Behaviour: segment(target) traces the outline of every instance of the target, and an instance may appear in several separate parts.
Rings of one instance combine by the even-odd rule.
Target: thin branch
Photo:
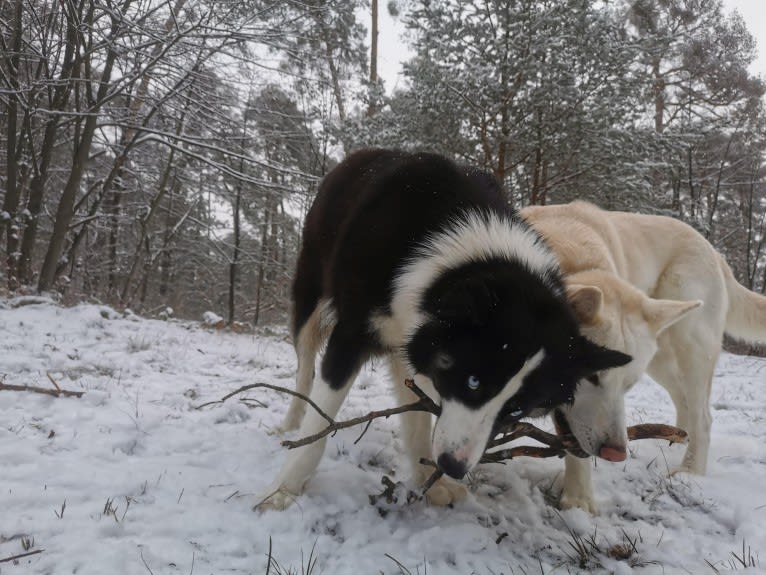
[[[11,562],[15,561],[22,558],[38,554],[44,552],[44,549],[36,550],[16,555],[0,559],[0,563]]]
[[[265,383],[257,383],[240,387],[236,390],[228,394],[219,400],[205,403],[198,406],[194,409],[201,409],[206,406],[223,403],[228,399],[238,394],[251,389],[262,388],[271,389],[278,392],[292,395],[306,401],[310,406],[316,410],[318,414],[328,421],[331,425],[335,424],[334,420],[327,415],[315,402],[305,395],[290,389]]]
[[[51,372],[46,372],[46,374],[49,380],[58,391],[60,392],[62,391],[60,387],[50,373]]]
[[[0,382],[0,391],[25,391],[49,395],[56,397],[80,397],[86,392],[82,391],[72,391],[68,390],[43,388],[34,386],[6,384]]]
[[[370,412],[366,415],[350,419],[346,421],[338,422],[330,420],[330,424],[324,429],[319,432],[301,439],[292,441],[287,439],[281,444],[289,449],[300,447],[314,442],[322,438],[339,430],[370,422],[375,419],[382,418],[388,418],[389,416],[412,411],[423,411],[434,413],[432,406],[433,402],[426,395],[425,400],[422,398],[415,402],[398,407]]]

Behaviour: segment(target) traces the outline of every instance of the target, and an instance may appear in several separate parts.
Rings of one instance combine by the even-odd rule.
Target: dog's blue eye
[[[467,384],[467,385],[470,390],[476,390],[479,388],[480,384],[480,380],[476,377],[472,375],[468,377]]]
[[[521,409],[516,409],[510,413],[510,416],[513,418],[520,418],[523,414],[523,410]]]

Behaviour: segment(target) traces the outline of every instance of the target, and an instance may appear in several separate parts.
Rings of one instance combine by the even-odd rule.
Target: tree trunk
[[[74,206],[77,192],[85,170],[98,120],[98,114],[110,88],[111,72],[117,55],[115,41],[123,20],[115,13],[112,17],[112,25],[109,36],[112,41],[103,65],[103,70],[99,82],[99,86],[95,100],[90,107],[88,116],[84,123],[81,136],[75,152],[69,177],[65,186],[57,209],[53,231],[38,282],[38,291],[42,292],[52,288],[56,279],[56,272],[60,258],[63,252],[66,235],[74,215]],[[125,0],[120,12],[124,14],[133,0]]]
[[[234,322],[235,312],[235,295],[240,253],[241,249],[240,228],[240,209],[242,185],[241,180],[238,180],[236,186],[233,223],[234,241],[232,260],[229,267],[229,282],[228,305],[229,316],[228,320],[229,326]],[[242,160],[240,163],[240,171],[243,169]]]
[[[20,196],[20,188],[18,180],[17,119],[20,87],[19,78],[19,71],[22,35],[22,14],[23,0],[16,0],[14,8],[13,38],[11,56],[7,58],[8,66],[8,79],[11,86],[6,107],[7,115],[6,177],[6,188],[2,211],[6,214],[0,221],[7,219],[6,242],[6,255],[9,289],[14,290],[17,286],[16,266],[18,259],[19,230],[18,211]]]
[[[665,79],[661,71],[661,61],[659,57],[655,57],[652,61],[653,88],[654,106],[654,125],[656,133],[661,134],[664,132],[665,92]]]
[[[81,63],[80,36],[78,32],[84,6],[83,0],[67,18],[66,45],[60,74],[50,104],[51,114],[46,121],[38,169],[31,181],[27,208],[29,215],[22,239],[18,276],[24,284],[29,285],[32,281],[32,259],[37,237],[40,213],[42,209],[49,169],[55,147],[61,112],[67,107],[72,88],[70,81],[77,73]]]
[[[146,72],[142,77],[136,92],[129,105],[128,116],[129,127],[123,129],[118,146],[122,151],[115,161],[115,166],[112,172],[112,176],[105,185],[107,189],[111,188],[106,206],[106,211],[109,216],[109,233],[107,245],[108,263],[108,275],[107,288],[109,295],[117,291],[118,259],[118,252],[121,206],[124,187],[121,183],[123,178],[128,157],[127,153],[132,146],[137,130],[133,126],[138,125],[138,118],[148,94],[151,75]],[[175,15],[182,10],[187,0],[176,0],[171,15],[166,19],[164,27],[165,35],[169,36],[177,22]],[[160,42],[154,46],[148,61],[154,61],[162,52],[167,42]],[[127,284],[134,278],[130,277],[124,288],[119,299],[124,300],[128,288]],[[144,235],[138,245],[140,251]]]
[[[159,292],[160,296],[167,297],[170,290],[169,289],[172,277],[172,253],[170,247],[170,242],[172,235],[172,216],[174,193],[173,195],[174,188],[172,188],[168,197],[168,203],[164,225],[165,227],[163,235],[163,244],[160,261],[161,271],[160,277]]]
[[[377,70],[378,58],[378,0],[371,0],[371,38],[370,61],[370,100],[366,116],[371,117],[376,113],[378,107],[377,98],[378,68]]]
[[[268,239],[269,221],[271,217],[270,210],[271,202],[267,199],[263,218],[260,242],[261,242],[256,289],[256,296],[254,317],[253,322],[255,326],[259,325],[262,302],[263,286],[265,277],[266,263],[268,256]]]
[[[129,270],[120,294],[120,301],[129,305],[128,292],[135,276],[141,256],[142,247],[149,231],[149,225],[158,209],[168,190],[168,181],[173,170],[176,152],[174,147],[168,156],[168,162],[162,174],[156,195],[152,199],[149,205],[149,210],[146,214],[140,221],[141,230],[140,235],[136,243],[136,250],[131,261]],[[176,130],[177,135],[183,131],[184,119],[183,115],[178,123]]]
[[[690,216],[693,220],[697,217],[698,199],[698,191],[697,191],[694,183],[693,160],[693,155],[692,146],[687,146],[687,162],[688,180],[690,199]]]

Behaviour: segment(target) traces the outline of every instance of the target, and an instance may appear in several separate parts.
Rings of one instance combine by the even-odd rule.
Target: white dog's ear
[[[579,284],[572,284],[567,286],[567,297],[570,305],[577,319],[580,323],[585,325],[593,323],[601,310],[603,303],[603,293],[601,289],[596,286]]]
[[[654,333],[658,335],[667,328],[675,323],[691,311],[699,307],[704,303],[700,300],[682,301],[675,300],[646,298],[643,305],[643,311],[646,319]]]

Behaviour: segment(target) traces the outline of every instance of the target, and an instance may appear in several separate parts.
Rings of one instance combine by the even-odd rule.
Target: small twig
[[[55,380],[50,373],[51,372],[46,372],[47,377],[57,390],[60,392],[62,391],[61,389]]]
[[[0,563],[10,562],[15,561],[19,559],[38,554],[44,552],[44,549],[36,550],[16,555],[0,559]]]
[[[80,397],[86,392],[82,391],[74,391],[58,389],[52,389],[26,385],[19,385],[7,384],[0,382],[0,391],[6,390],[11,391],[25,391],[49,395],[56,397]]]
[[[390,504],[396,503],[398,499],[396,496],[395,491],[402,483],[394,483],[389,477],[384,475],[381,479],[381,482],[386,488],[380,493],[376,495],[374,494],[369,495],[370,504],[375,505],[381,498],[385,498],[386,502]]]
[[[375,419],[382,418],[386,418],[392,415],[413,411],[431,411],[431,407],[428,402],[434,403],[427,397],[427,401],[420,399],[416,402],[393,408],[371,412],[364,416],[357,417],[346,421],[336,422],[331,420],[329,425],[318,433],[294,441],[288,440],[283,441],[282,445],[290,449],[306,445],[314,442],[326,436],[339,430],[369,422]]]
[[[334,423],[333,419],[328,416],[315,402],[305,395],[290,389],[265,383],[257,383],[240,387],[226,395],[219,400],[205,403],[196,407],[198,410],[210,405],[219,404],[224,402],[235,395],[251,389],[261,388],[265,388],[295,396],[305,401],[315,409],[319,415],[332,424]]]
[[[365,427],[362,432],[353,443],[354,445],[358,444],[358,443],[366,433],[371,425],[373,420],[371,419],[370,419]]]
[[[395,504],[399,501],[396,492],[397,488],[404,488],[404,484],[400,482],[395,482],[387,476],[383,476],[381,482],[385,487],[383,491],[377,494],[368,495],[371,505],[376,505],[379,500],[384,498],[388,504]],[[425,498],[427,492],[444,474],[441,470],[435,469],[418,491],[410,490],[406,491],[406,502],[410,504]]]
[[[407,379],[404,383],[406,387],[410,389],[419,399],[423,403],[424,411],[428,411],[438,416],[441,412],[441,407],[437,404],[416,385],[413,379]]]

